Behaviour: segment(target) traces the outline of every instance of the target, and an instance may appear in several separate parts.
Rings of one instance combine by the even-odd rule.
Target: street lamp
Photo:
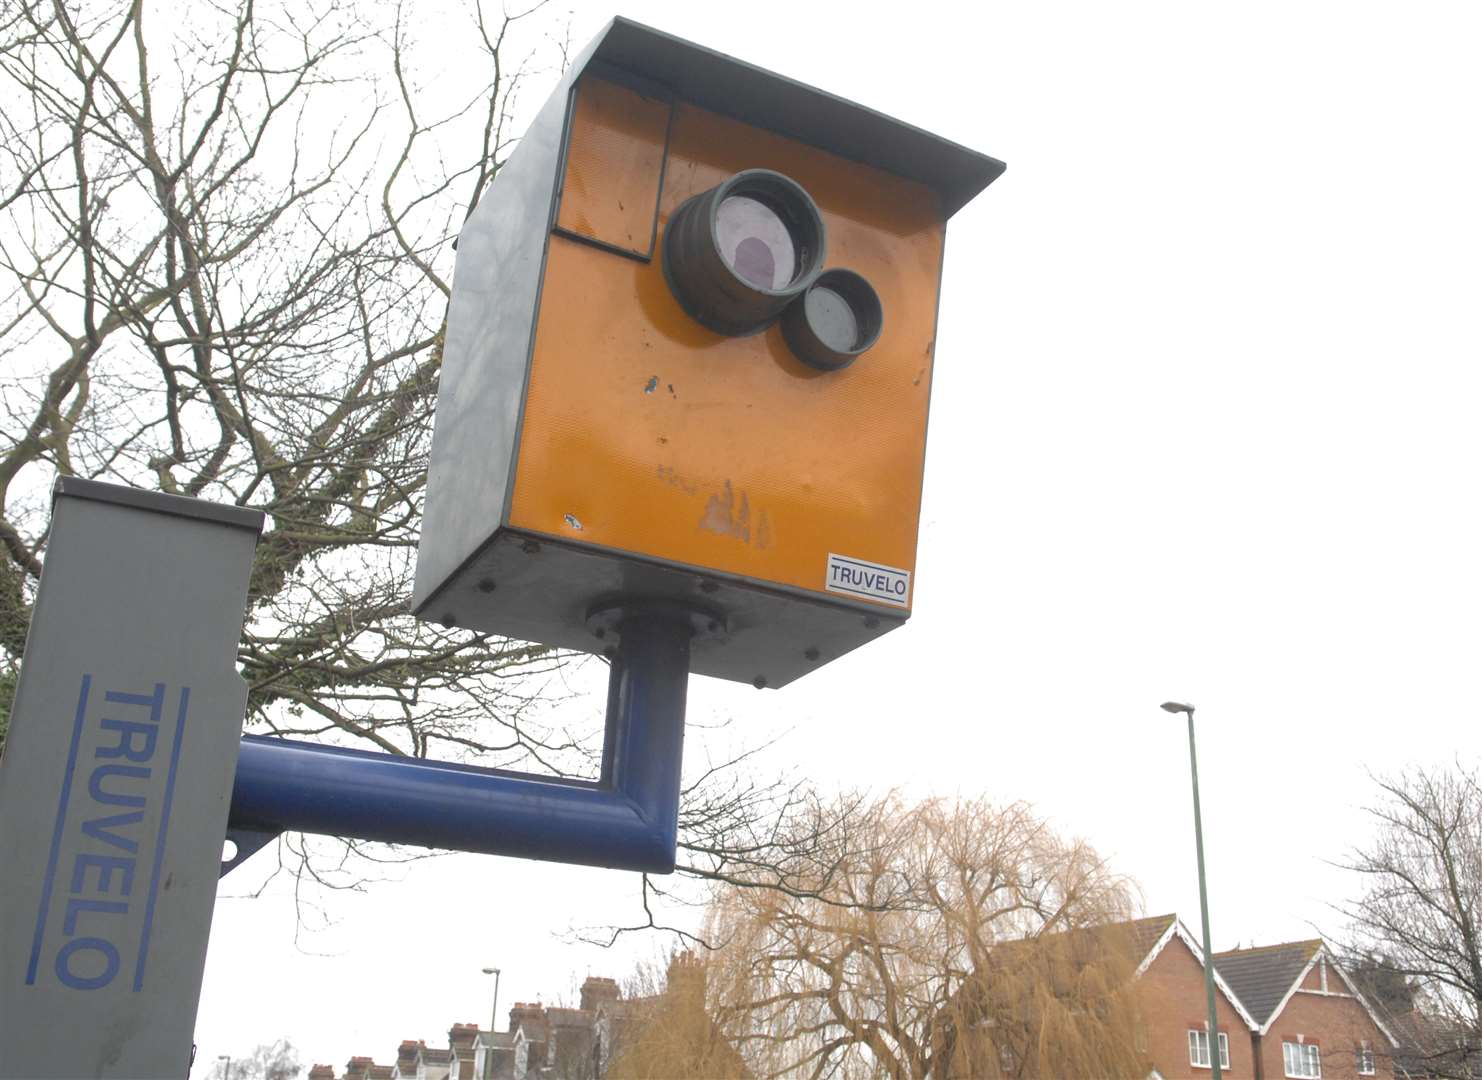
[[[484,1080],[490,1080],[493,1075],[494,1052],[493,1036],[497,1026],[499,982],[501,971],[498,967],[484,967],[481,972],[486,975],[492,974],[495,980],[494,984],[493,1003],[491,1011],[490,1038],[486,1050],[484,1065]]]
[[[1211,1068],[1211,1080],[1221,1080],[1214,980],[1214,965],[1211,942],[1204,857],[1193,718],[1195,709],[1191,704],[1170,701],[1162,704],[1160,708],[1170,713],[1183,713],[1187,715],[1193,797],[1197,860],[1204,957],[1204,971],[1207,1005],[1208,1049]]]
[[[218,1061],[224,1061],[225,1063],[223,1080],[230,1080],[231,1072],[231,1063],[232,1059],[230,1055],[218,1055]]]

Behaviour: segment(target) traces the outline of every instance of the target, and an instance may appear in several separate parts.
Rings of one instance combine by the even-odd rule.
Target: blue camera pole
[[[286,829],[362,839],[663,873],[674,867],[690,645],[693,635],[719,630],[716,617],[665,604],[621,601],[594,612],[589,621],[606,642],[616,638],[609,680],[607,723],[601,777],[597,782],[569,780],[263,737],[243,737],[233,793],[229,837],[239,842],[239,856],[222,871],[237,866],[256,845]]]

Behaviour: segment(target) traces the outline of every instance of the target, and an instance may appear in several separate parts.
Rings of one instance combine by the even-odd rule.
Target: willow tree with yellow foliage
[[[911,807],[892,795],[858,814],[851,836],[838,838],[834,860],[811,859],[815,880],[790,890],[728,887],[718,894],[708,928],[714,951],[707,960],[706,1009],[754,1076],[937,1078],[951,1077],[1146,1076],[1149,1064],[1137,1048],[1138,1018],[1131,939],[1120,926],[1135,914],[1136,890],[1083,841],[1063,838],[1025,804],[933,800]]]
[[[650,969],[642,969],[631,983],[628,997],[617,1005],[617,1023],[609,1029],[604,1050],[603,1080],[645,1080],[651,1078],[705,1077],[709,1080],[745,1080],[752,1075],[726,1032],[715,1019],[715,1004],[707,992],[708,963],[687,950],[670,958],[665,979],[661,986]]]

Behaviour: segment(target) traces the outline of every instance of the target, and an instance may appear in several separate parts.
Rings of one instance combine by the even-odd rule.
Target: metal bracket
[[[223,877],[263,847],[281,835],[281,830],[258,830],[233,827],[229,825],[225,839],[235,845],[236,851],[231,859],[222,861],[219,877]]]
[[[660,873],[670,873],[674,867],[690,645],[696,634],[724,633],[724,620],[712,613],[642,598],[605,600],[590,616],[602,639],[613,641],[601,779],[596,782],[563,779],[257,736],[243,736],[229,818],[231,829],[269,836],[287,830]],[[240,851],[229,870],[245,859]]]

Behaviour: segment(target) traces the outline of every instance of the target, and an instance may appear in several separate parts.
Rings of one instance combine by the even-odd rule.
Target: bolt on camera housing
[[[707,328],[726,336],[746,336],[767,329],[798,296],[802,295],[822,271],[826,247],[825,227],[815,202],[799,184],[776,171],[750,168],[683,203],[666,229],[662,264],[669,286],[686,313]]]

